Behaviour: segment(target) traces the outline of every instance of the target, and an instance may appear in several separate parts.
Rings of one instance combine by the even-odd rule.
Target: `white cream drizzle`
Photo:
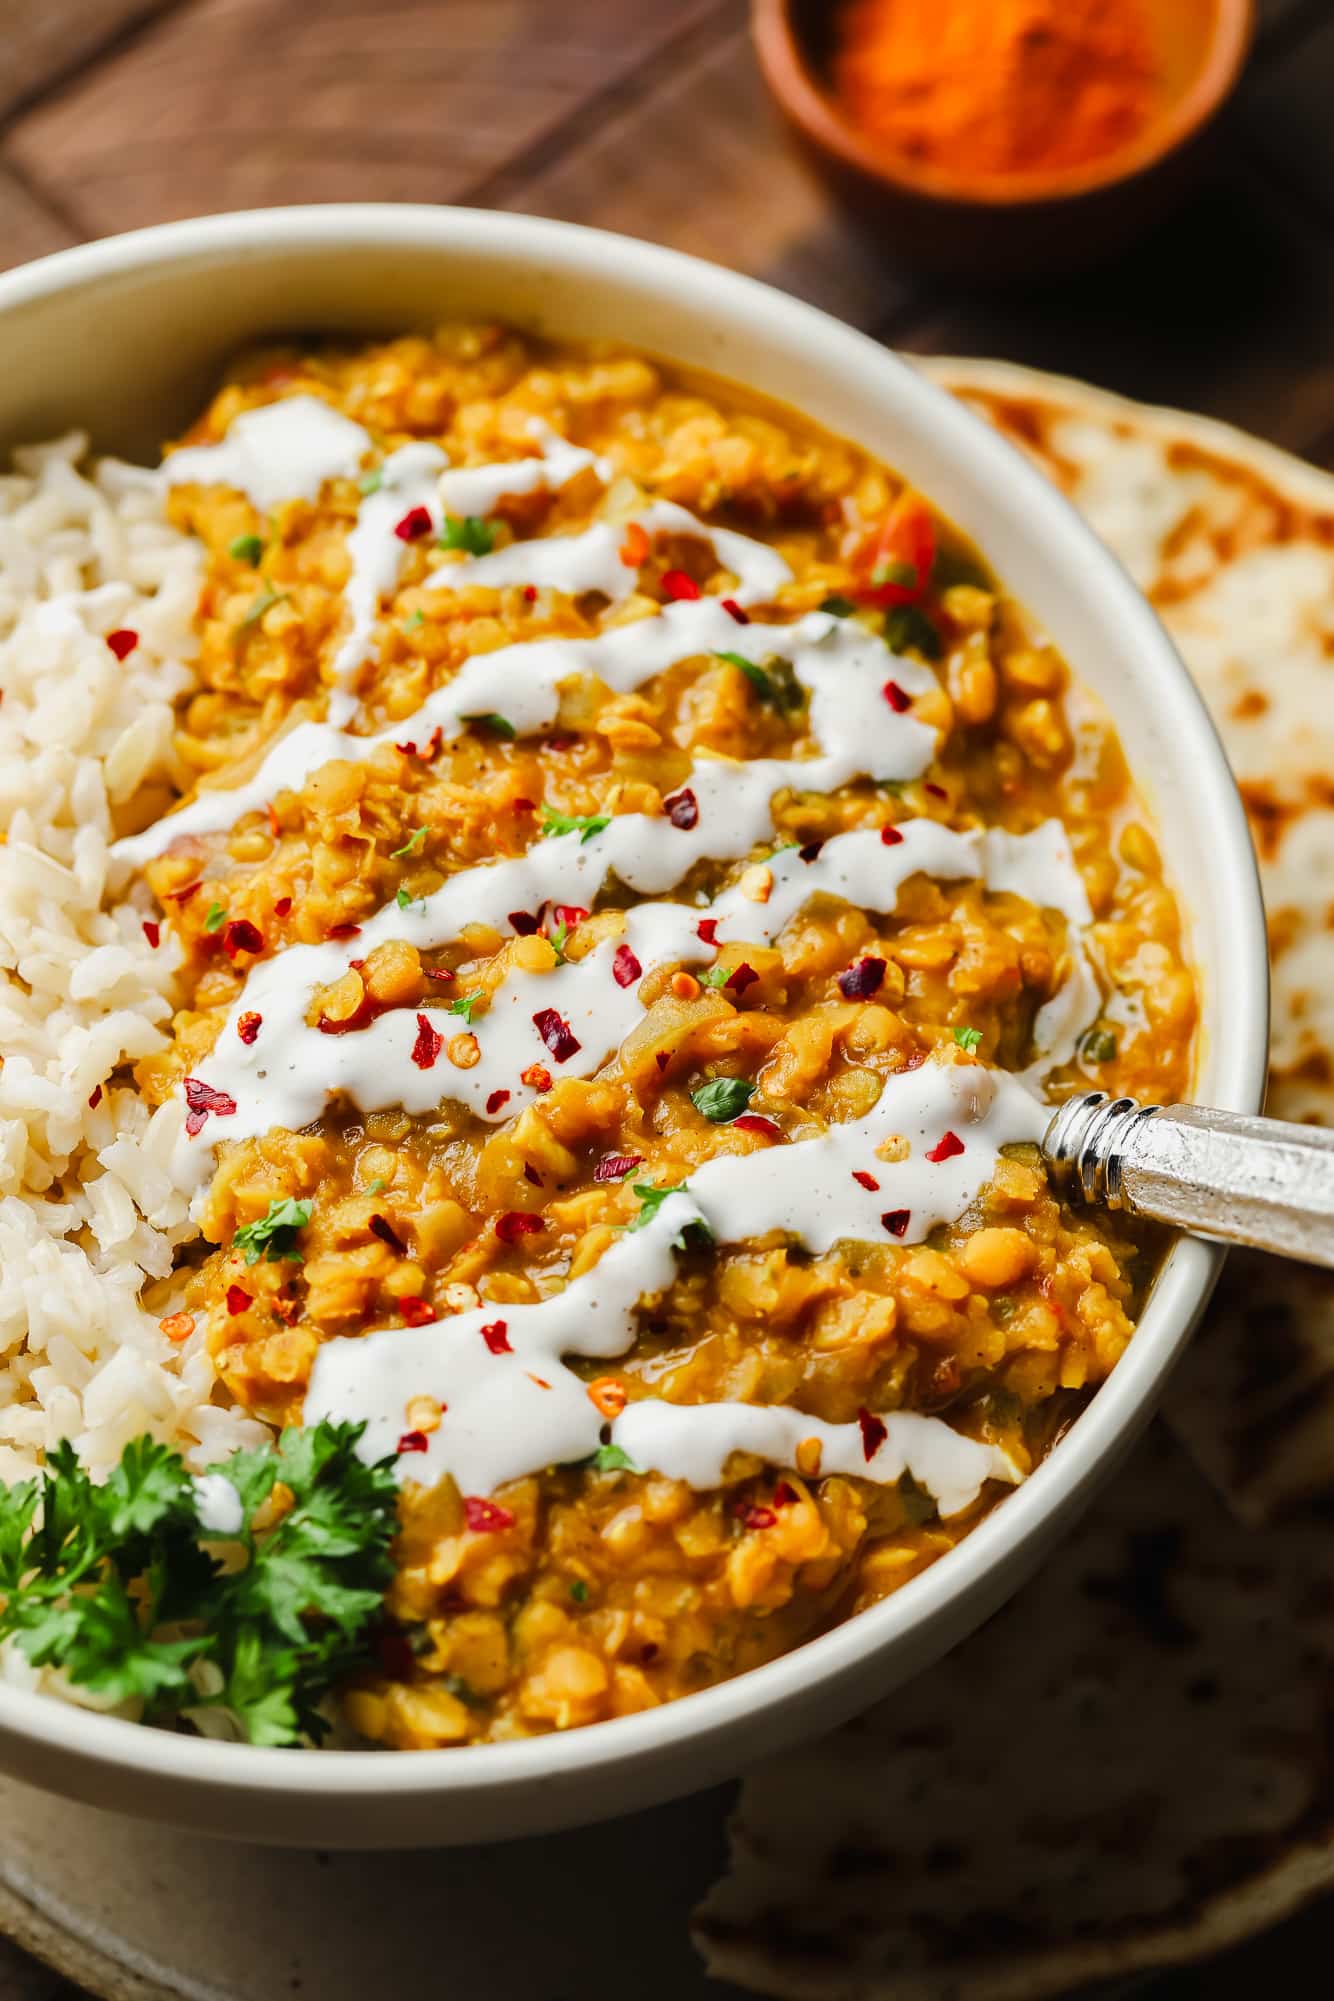
[[[410,1399],[427,1395],[445,1406],[439,1428],[398,1457],[399,1477],[431,1482],[451,1473],[464,1493],[487,1494],[510,1479],[595,1452],[605,1423],[564,1356],[613,1360],[630,1350],[639,1301],[667,1289],[675,1273],[673,1247],[692,1223],[703,1221],[721,1242],[739,1242],[781,1228],[816,1252],[842,1239],[919,1242],[937,1222],[959,1215],[992,1176],[1001,1145],[1038,1136],[1046,1118],[1017,1080],[976,1065],[929,1066],[890,1080],[868,1117],[766,1154],[712,1159],[663,1203],[649,1224],[618,1239],[592,1271],[536,1304],[488,1305],[419,1328],[385,1329],[325,1343],[317,1355],[305,1403],[305,1420],[358,1418],[368,1424],[360,1449],[369,1460],[398,1450]],[[732,1451],[752,1451],[776,1464],[790,1464],[800,1439],[818,1434],[830,1455],[828,1467],[891,1482],[909,1470],[948,1514],[968,1505],[988,1478],[1017,1481],[1019,1471],[1003,1452],[961,1436],[941,1419],[885,1414],[886,1440],[868,1460],[858,1425],[826,1426],[787,1410],[756,1417],[750,1405],[672,1406],[655,1400],[629,1406],[609,1432],[635,1462],[705,1486],[716,1485]],[[911,1153],[891,1167],[878,1160],[874,1146],[893,1133],[909,1138]],[[927,1159],[925,1141],[938,1142],[948,1129],[964,1141],[962,1151],[939,1162]],[[912,1213],[901,1231],[888,1229],[880,1215],[906,1206]],[[883,1183],[875,1196],[853,1180],[851,1162]],[[494,1353],[496,1326],[509,1348]]]
[[[351,573],[343,595],[349,622],[331,663],[330,676],[334,685],[328,704],[328,722],[338,728],[354,716],[358,703],[350,691],[364,664],[376,657],[375,636],[382,598],[396,588],[404,560],[412,544],[395,535],[395,528],[413,508],[423,507],[430,516],[432,535],[440,531],[440,511],[437,487],[448,460],[439,448],[428,443],[412,443],[392,453],[382,464],[379,488],[362,498],[356,521],[346,540]]]
[[[373,442],[363,428],[315,396],[301,394],[244,412],[233,420],[224,439],[216,444],[182,448],[166,457],[160,472],[166,485],[193,484],[226,486],[242,493],[262,512],[297,498],[313,503],[328,479],[355,477]]]

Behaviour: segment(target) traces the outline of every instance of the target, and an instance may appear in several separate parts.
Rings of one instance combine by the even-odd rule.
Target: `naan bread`
[[[832,1737],[762,1767],[747,1779],[731,1830],[732,1870],[697,1911],[693,1933],[713,1975],[799,2001],[1037,2001],[1083,1982],[1211,1952],[1286,1914],[1334,1876],[1327,1742],[1327,1681],[1334,1640],[1328,1530],[1308,1523],[1273,1534],[1238,1527],[1173,1436],[1159,1425],[1075,1536],[1009,1606],[941,1664]]]
[[[1269,1111],[1279,1118],[1334,1125],[1334,479],[1270,447],[1212,421],[1140,406],[1082,385],[1003,364],[945,360],[924,365],[1026,451],[1075,502],[1157,608],[1212,710],[1245,799],[1260,859],[1270,930],[1273,995]],[[1334,1487],[1334,1274],[1234,1253],[1203,1329],[1168,1393],[1168,1416],[1243,1520],[1269,1520],[1307,1495]]]
[[[697,1913],[696,1937],[713,1973],[766,1993],[812,2001],[1035,2001],[1079,1983],[1210,1953],[1276,1920],[1334,1881],[1334,1779],[1327,1750],[1334,1618],[1330,1528],[1305,1501],[1334,1487],[1334,1275],[1234,1253],[1192,1354],[1174,1380],[1168,1415],[1196,1461],[1159,1425],[1074,1538],[1004,1612],[931,1672],[832,1737],[762,1768],[747,1780],[732,1830],[732,1870]],[[1229,429],[997,363],[939,362],[927,366],[1029,453],[1072,497],[1158,607],[1216,716],[1253,819],[1269,911],[1275,986],[1270,1109],[1278,1116],[1334,1125],[1334,480]]]

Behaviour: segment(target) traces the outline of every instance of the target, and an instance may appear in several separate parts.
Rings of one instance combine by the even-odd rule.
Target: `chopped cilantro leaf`
[[[1101,1064],[1114,1060],[1118,1052],[1118,1044],[1116,1036],[1108,1030],[1095,1028],[1086,1033],[1080,1045],[1080,1053],[1087,1062]]]
[[[569,816],[544,806],[541,810],[542,830],[545,837],[557,837],[576,832],[580,832],[582,845],[606,828],[610,823],[610,815]]]
[[[238,535],[229,545],[228,552],[233,559],[247,564],[257,568],[263,556],[264,545],[261,538],[254,534]]]
[[[406,910],[413,901],[411,894],[401,885],[396,892],[396,902],[399,910]]]
[[[409,617],[404,621],[401,630],[405,633],[411,632],[424,624],[426,616],[420,607],[413,611]]]
[[[819,607],[821,611],[842,618],[854,616],[858,607],[849,599],[839,594],[831,594],[822,601]]]
[[[883,635],[892,652],[901,653],[910,648],[930,659],[939,658],[942,648],[940,634],[930,619],[915,605],[902,605],[891,608],[886,614],[883,627]]]
[[[244,630],[255,626],[274,605],[287,600],[289,594],[266,587],[255,599],[240,622],[240,629]]]
[[[461,551],[477,557],[490,553],[494,546],[495,532],[491,524],[482,517],[475,516],[459,517],[447,513],[438,546],[451,551]]]
[[[485,997],[485,990],[479,988],[468,995],[456,999],[449,1003],[448,1012],[461,1016],[467,1025],[471,1027],[473,1010]]]
[[[294,1244],[295,1232],[309,1224],[315,1206],[310,1199],[296,1200],[290,1197],[271,1201],[266,1216],[237,1230],[232,1241],[232,1247],[244,1250],[246,1265],[255,1265],[265,1253],[269,1261],[302,1262],[302,1254]]]
[[[399,849],[391,851],[391,858],[395,859],[420,853],[427,836],[427,829],[419,828],[412,833]]]
[[[463,716],[461,720],[473,726],[487,729],[507,740],[513,741],[517,736],[516,726],[507,718],[498,713],[480,713]]]
[[[961,1049],[970,1054],[975,1053],[982,1041],[982,1031],[973,1027],[956,1027],[952,1029],[953,1040]]]
[[[659,1187],[648,1183],[631,1184],[633,1192],[641,1203],[640,1212],[630,1226],[631,1230],[638,1230],[649,1224],[670,1195],[685,1191],[685,1183]]]
[[[565,949],[569,935],[569,928],[566,920],[561,920],[547,936],[555,954],[557,965],[568,963]]]
[[[731,975],[731,968],[720,966],[715,966],[702,971],[698,976],[702,985],[713,988],[719,988],[725,986],[728,979]]]
[[[805,695],[792,670],[790,662],[773,658],[764,666],[760,666],[735,651],[719,651],[715,656],[734,666],[746,676],[761,701],[781,712],[791,711],[802,706]]]
[[[638,1473],[643,1471],[618,1444],[601,1445],[583,1464],[598,1472],[623,1471]]]
[[[383,483],[383,472],[381,468],[375,468],[360,476],[357,482],[360,493],[364,496],[369,496],[379,491]]]
[[[221,929],[227,918],[226,908],[215,901],[211,903],[205,917],[203,927],[206,933],[215,934]]]
[[[384,1191],[387,1185],[385,1177],[376,1175],[368,1185],[366,1193],[374,1195]]]
[[[755,1090],[755,1085],[741,1078],[721,1077],[712,1080],[691,1093],[692,1103],[704,1117],[715,1123],[728,1123],[744,1112]]]
[[[569,1588],[569,1596],[575,1603],[582,1604],[586,1603],[589,1597],[589,1591],[586,1582],[581,1579],[574,1579]]]

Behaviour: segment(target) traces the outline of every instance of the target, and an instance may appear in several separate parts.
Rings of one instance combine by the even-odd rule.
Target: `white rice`
[[[177,1445],[195,1469],[269,1433],[226,1403],[199,1329],[177,1348],[138,1302],[144,1283],[170,1275],[175,1247],[198,1233],[166,1170],[170,1125],[150,1118],[124,1067],[164,1044],[173,1009],[175,955],[166,927],[154,951],[141,924],[158,915],[143,884],[119,901],[111,877],[112,817],[144,787],[182,778],[173,752],[174,704],[194,683],[192,618],[201,577],[201,548],[167,523],[154,475],[110,460],[81,471],[87,440],[74,435],[15,453],[15,472],[0,478],[0,932],[0,1480],[27,1476],[56,1441],[67,1436],[94,1475],[108,1471],[128,1439],[146,1432]],[[140,642],[122,663],[105,644],[107,633],[128,626]]]

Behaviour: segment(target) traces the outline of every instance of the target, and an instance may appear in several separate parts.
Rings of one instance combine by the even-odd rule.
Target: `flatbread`
[[[1334,1125],[1334,478],[1228,427],[1177,412],[1149,409],[1079,384],[1004,364],[946,360],[924,366],[1025,450],[1068,494],[1156,606],[1211,708],[1246,802],[1260,860],[1270,930],[1273,1001],[1269,1111],[1279,1118]],[[1168,1393],[1168,1416],[1243,1520],[1271,1520],[1308,1495],[1334,1488],[1334,1274],[1234,1253],[1207,1323]]]
[[[695,1937],[713,1973],[768,1994],[810,2001],[1035,2001],[1077,1984],[1211,1953],[1273,1922],[1334,1881],[1334,1785],[1329,1732],[1334,1613],[1330,1558],[1334,1479],[1334,1275],[1234,1253],[1206,1325],[1173,1383],[1168,1413],[1083,1527],[1015,1601],[941,1665],[833,1736],[748,1777],[733,1824],[731,1870],[696,1914]],[[1269,1108],[1278,1116],[1334,1125],[1334,480],[1229,429],[1002,364],[942,361],[927,366],[1028,452],[1070,494],[1158,607],[1216,716],[1255,828],[1270,919],[1275,994]]]
[[[1080,1983],[1211,1952],[1286,1914],[1334,1878],[1334,1798],[1327,1758],[1327,1684],[1334,1639],[1328,1528],[1312,1522],[1272,1534],[1239,1528],[1176,1439],[1160,1425],[1078,1533],[1008,1607],[939,1666],[832,1737],[762,1767],[747,1779],[731,1829],[731,1871],[695,1914],[694,1935],[713,1975],[792,2001],[1036,2001]]]

